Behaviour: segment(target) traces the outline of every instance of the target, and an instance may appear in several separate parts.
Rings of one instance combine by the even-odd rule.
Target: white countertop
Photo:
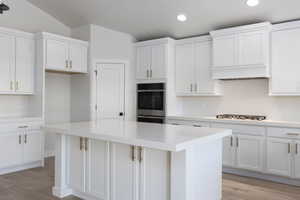
[[[174,120],[182,120],[193,121],[212,122],[221,123],[238,124],[249,125],[268,126],[277,127],[296,128],[300,128],[300,122],[284,121],[267,120],[259,121],[251,120],[247,120],[227,119],[218,119],[215,117],[208,117],[188,116],[181,116],[177,115],[179,116],[167,116],[167,119]]]
[[[232,134],[232,130],[209,128],[202,128],[183,126],[178,126],[163,124],[142,123],[133,121],[111,120],[101,120],[97,121],[83,122],[71,123],[49,124],[44,126],[44,130],[54,133],[83,137],[108,141],[157,149],[169,151],[180,151],[189,148],[190,145],[200,144],[223,138]]]

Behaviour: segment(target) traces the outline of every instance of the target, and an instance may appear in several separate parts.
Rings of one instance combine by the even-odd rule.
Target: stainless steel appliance
[[[254,120],[261,121],[266,119],[266,116],[250,115],[245,115],[229,114],[220,114],[222,115],[217,115],[216,118],[219,119],[232,119],[247,120]]]
[[[158,123],[164,123],[165,121],[165,84],[163,83],[142,83],[137,85],[137,121],[143,122]]]

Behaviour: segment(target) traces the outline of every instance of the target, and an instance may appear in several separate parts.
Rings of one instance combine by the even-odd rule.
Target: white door
[[[70,44],[69,49],[69,66],[71,71],[74,72],[87,72],[87,47],[83,46],[79,44]]]
[[[291,146],[292,142],[291,140],[283,139],[272,138],[268,138],[267,141],[267,165],[266,172],[274,174],[284,176],[291,176],[291,162],[292,158],[291,151]]]
[[[23,149],[22,134],[20,133],[8,132],[10,133],[0,133],[0,168],[4,168],[18,165],[22,164],[23,154]]]
[[[194,64],[194,44],[185,44],[181,45],[177,45],[176,48],[176,77],[175,81],[176,85],[176,91],[177,95],[181,95],[190,94],[193,92],[193,84],[195,84],[195,78],[194,73],[195,75]]]
[[[170,156],[169,152],[146,148],[142,148],[139,152],[140,156],[139,155],[140,168],[139,173],[140,171],[140,182],[139,184],[140,200],[166,200],[170,199]]]
[[[42,135],[41,131],[28,131],[23,135],[24,139],[23,141],[24,143],[24,163],[29,163],[42,160],[42,140],[41,142]]]
[[[265,49],[266,48],[265,43],[266,39],[266,35],[265,31],[254,31],[256,32],[252,32],[239,34],[239,55],[238,57],[239,61],[239,65],[243,66],[252,65],[264,65],[266,60],[267,59],[265,59],[267,55],[264,55]]]
[[[69,148],[68,149],[68,156],[69,160],[68,167],[68,178],[68,182],[71,188],[76,190],[79,191],[83,192],[85,187],[85,170],[86,172],[85,166],[86,168],[85,161],[85,160],[84,139],[79,137],[70,136],[68,139]]]
[[[237,157],[236,164],[238,168],[240,168],[257,171],[262,171],[263,148],[264,144],[263,146],[264,137],[249,136],[241,135],[237,135],[236,138],[236,147],[237,145],[236,152]]]
[[[151,65],[150,78],[153,79],[164,79],[166,75],[166,45],[154,45],[156,46],[152,46],[152,51],[151,56],[152,54]]]
[[[103,200],[108,200],[109,198],[109,177],[110,179],[109,172],[109,146],[108,142],[97,140],[89,140],[87,150],[87,193],[88,193],[93,196]]]
[[[69,47],[68,43],[60,41],[54,40],[47,40],[46,45],[46,69],[51,70],[63,70],[63,71],[71,69],[69,68],[68,57]]]
[[[295,176],[296,178],[300,178],[300,141],[296,141],[295,146]]]
[[[111,167],[111,172],[110,176],[111,178],[110,185],[111,183],[110,192],[110,200],[137,200],[137,169],[138,165],[137,157],[133,158],[134,150],[132,146],[128,145],[115,143],[111,143],[110,151]]]
[[[212,78],[211,68],[212,64],[212,45],[211,41],[208,41],[204,42],[200,42],[195,44],[195,80],[196,88],[195,86],[196,93],[208,94],[215,93],[215,83],[213,79]]]
[[[235,66],[237,63],[237,57],[236,59],[237,51],[236,36],[234,35],[232,36],[224,36],[218,37],[213,39],[213,66],[216,67],[220,67]]]
[[[28,39],[20,37],[16,38],[16,89],[15,87],[17,93],[33,94],[34,92],[34,83],[35,55],[35,41],[32,39]]]
[[[12,36],[7,35],[3,34],[0,34],[0,93],[14,93],[15,75],[15,38]]]
[[[136,78],[139,79],[144,80],[150,78],[151,59],[151,50],[152,52],[151,46],[146,46],[144,47],[137,47],[136,52],[137,50],[137,67]]]
[[[97,119],[124,119],[124,104],[125,98],[124,94],[125,84],[125,73],[124,75],[125,68],[124,64],[98,64],[97,67],[98,74],[97,77]]]
[[[223,166],[233,167],[235,164],[235,153],[234,140],[234,136],[229,136],[231,137],[225,137],[223,140]]]

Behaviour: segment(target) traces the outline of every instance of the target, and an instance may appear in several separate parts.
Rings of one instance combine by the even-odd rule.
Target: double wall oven
[[[163,83],[142,83],[137,85],[137,121],[141,122],[160,123],[164,123],[165,121],[165,84]]]

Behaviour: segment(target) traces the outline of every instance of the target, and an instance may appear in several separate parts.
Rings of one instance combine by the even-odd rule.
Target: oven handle
[[[138,118],[142,118],[155,119],[163,119],[166,117],[162,116],[138,116]]]
[[[164,92],[166,90],[137,90],[137,92]]]

